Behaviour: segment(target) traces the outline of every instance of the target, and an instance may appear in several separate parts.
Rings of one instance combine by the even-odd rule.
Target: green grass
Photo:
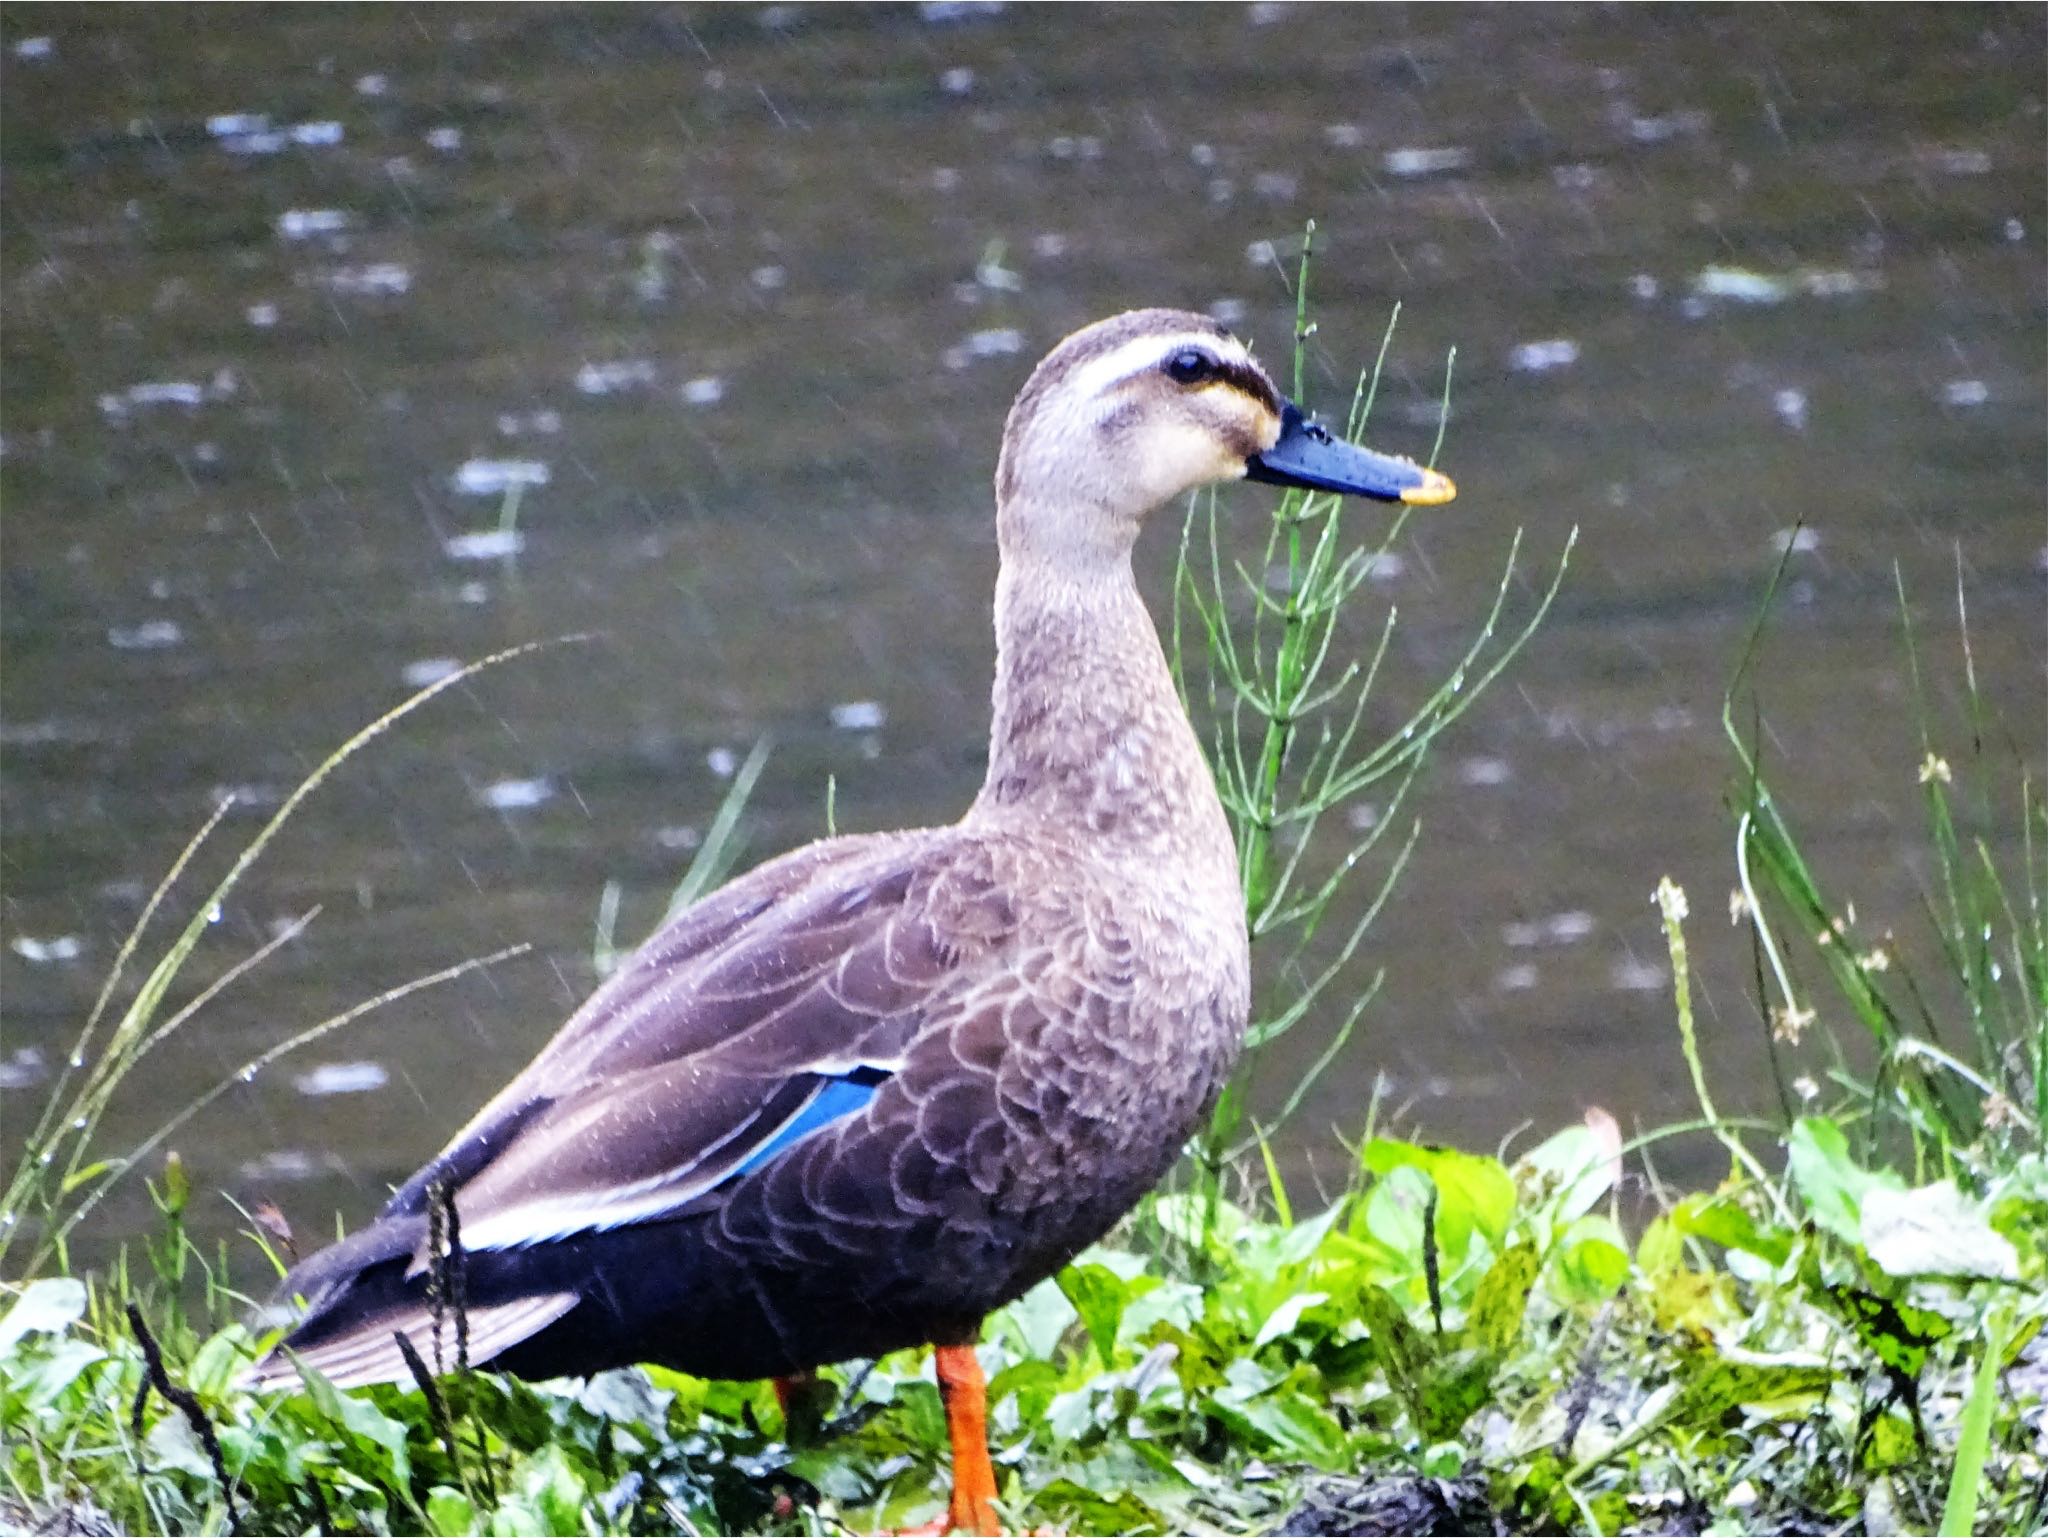
[[[2041,1139],[2048,1040],[2048,815],[2027,767],[1983,705],[1959,595],[1954,660],[1937,664],[1914,624],[1904,625],[1902,669],[1962,680],[1958,720],[1923,706],[1898,760],[1926,815],[1930,968],[1912,972],[1895,937],[1865,933],[1799,844],[1795,811],[1772,794],[1748,652],[1725,711],[1735,758],[1729,874],[1757,971],[1757,1059],[1778,1089],[1774,1116],[1724,1113],[1696,1046],[1686,894],[1658,889],[1674,979],[1672,1025],[1692,1071],[1699,1116],[1628,1142],[1601,1116],[1503,1156],[1436,1148],[1366,1127],[1336,1196],[1304,1201],[1234,1094],[1169,1189],[1148,1199],[1110,1240],[990,1321],[983,1347],[1004,1508],[1013,1526],[1082,1532],[1491,1530],[2034,1532],[2048,1522],[2043,1325],[2048,1309],[2048,1161]],[[267,954],[260,951],[182,1007],[169,1004],[210,912],[308,794],[429,690],[323,762],[130,985],[186,860],[152,900],[9,1182],[0,1301],[0,1522],[147,1531],[529,1533],[870,1531],[924,1520],[944,1509],[944,1416],[921,1353],[834,1370],[788,1426],[770,1389],[639,1368],[551,1386],[462,1372],[421,1388],[247,1396],[232,1381],[267,1340],[246,1321],[277,1270],[268,1235],[202,1252],[185,1231],[190,1181],[159,1135],[108,1155],[96,1142],[101,1111],[139,1065]],[[1387,744],[1362,744],[1357,725],[1387,644],[1345,660],[1334,616],[1355,598],[1373,547],[1352,543],[1333,508],[1294,498],[1277,508],[1261,561],[1228,559],[1206,504],[1191,513],[1174,640],[1240,834],[1263,989],[1258,1036],[1321,1028],[1320,1066],[1346,1048],[1359,1005],[1305,956],[1354,953],[1363,927],[1320,933],[1348,880],[1361,927],[1385,901],[1416,830],[1399,810],[1429,746],[1541,618],[1483,617],[1472,653]],[[105,1273],[72,1275],[66,1241],[113,1182],[149,1176],[160,1228]],[[1675,1137],[1717,1138],[1728,1173],[1712,1190],[1670,1191],[1654,1175],[1659,1146]],[[1335,847],[1308,835],[1368,787],[1387,809],[1374,836]],[[742,791],[729,801],[692,881],[715,881],[740,837]],[[2009,823],[2019,813],[2018,854],[1964,831]],[[1286,570],[1277,595],[1244,573]]]

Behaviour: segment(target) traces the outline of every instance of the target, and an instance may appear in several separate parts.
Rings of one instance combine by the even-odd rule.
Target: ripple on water
[[[543,804],[555,795],[555,788],[548,777],[502,779],[477,788],[473,793],[480,804],[494,810],[504,811],[528,809]]]
[[[107,633],[108,643],[117,650],[130,651],[150,651],[170,649],[183,644],[185,637],[181,626],[171,620],[158,618],[144,621],[136,625],[110,627]]]
[[[499,496],[515,487],[546,486],[551,478],[550,465],[539,460],[475,458],[462,463],[451,478],[451,486],[459,494],[477,497]]]
[[[382,1088],[388,1081],[388,1072],[380,1063],[364,1060],[319,1064],[295,1076],[292,1084],[300,1094],[310,1097],[322,1097],[370,1092]]]
[[[47,1063],[41,1052],[32,1046],[17,1049],[0,1060],[0,1090],[17,1090],[32,1087],[48,1076]]]

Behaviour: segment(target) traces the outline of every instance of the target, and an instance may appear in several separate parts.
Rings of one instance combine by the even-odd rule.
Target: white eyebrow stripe
[[[1063,388],[1083,400],[1105,392],[1124,379],[1160,365],[1172,353],[1192,347],[1216,354],[1226,362],[1250,363],[1249,353],[1234,340],[1211,333],[1190,331],[1176,334],[1156,334],[1133,339],[1077,368]]]

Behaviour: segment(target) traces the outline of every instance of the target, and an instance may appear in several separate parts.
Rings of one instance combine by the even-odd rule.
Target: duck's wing
[[[812,1132],[861,1111],[902,1067],[935,995],[986,969],[1015,923],[986,851],[952,829],[927,834],[831,841],[777,861],[686,911],[633,956],[526,1068],[393,1198],[386,1217],[418,1219],[436,1183],[453,1193],[463,1245],[470,1250],[516,1249],[575,1234],[680,1215]],[[409,1243],[413,1271],[426,1264],[423,1236]]]

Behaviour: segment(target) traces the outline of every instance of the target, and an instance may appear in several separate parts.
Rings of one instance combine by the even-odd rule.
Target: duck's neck
[[[983,821],[1022,820],[1071,832],[1095,847],[1180,860],[1233,885],[1237,878],[1234,846],[1206,763],[1182,708],[1152,620],[1137,592],[1127,550],[1108,560],[1068,564],[1007,552],[996,588],[997,659],[989,766],[970,818]]]

